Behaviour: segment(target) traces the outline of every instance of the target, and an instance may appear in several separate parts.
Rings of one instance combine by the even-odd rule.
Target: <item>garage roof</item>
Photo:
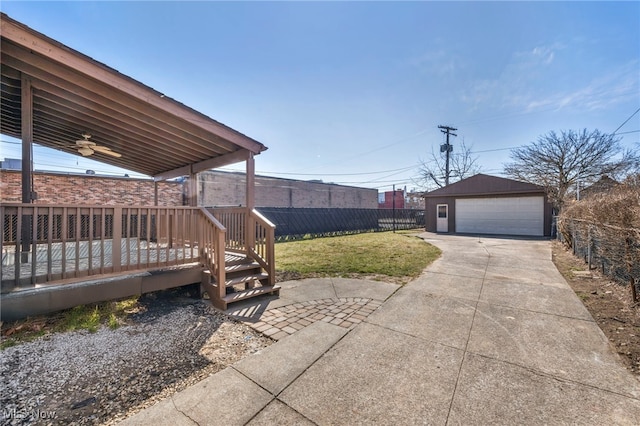
[[[159,180],[185,175],[245,160],[267,149],[263,144],[200,113],[131,78],[12,19],[2,12],[0,16],[1,109],[0,132],[21,139],[22,95],[24,87],[31,86],[33,102],[33,142],[43,146],[79,155],[74,143],[85,133],[91,134],[92,141],[122,155],[118,158],[96,151],[92,157],[96,160],[154,177]]]
[[[445,187],[426,193],[425,197],[469,196],[490,195],[525,194],[529,193],[534,194],[545,194],[544,187],[524,182],[482,174],[477,174],[473,176]]]

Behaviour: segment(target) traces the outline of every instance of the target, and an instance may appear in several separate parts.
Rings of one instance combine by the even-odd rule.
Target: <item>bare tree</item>
[[[436,154],[432,149],[430,159],[426,161],[420,160],[419,172],[420,174],[420,180],[419,184],[427,190],[432,190],[445,186],[446,176],[446,153],[440,152]],[[450,184],[471,176],[480,172],[480,168],[476,163],[478,158],[472,156],[471,147],[467,147],[463,140],[450,155],[449,174]]]
[[[534,142],[526,146],[512,150],[510,156],[514,162],[505,165],[505,173],[513,178],[546,187],[549,198],[558,213],[561,210],[570,188],[578,183],[585,185],[592,183],[605,174],[615,179],[620,179],[637,169],[640,163],[637,150],[625,150],[620,143],[620,139],[612,134],[601,133],[599,130],[589,131],[585,129],[580,131],[561,131],[559,135],[553,131],[541,136]]]

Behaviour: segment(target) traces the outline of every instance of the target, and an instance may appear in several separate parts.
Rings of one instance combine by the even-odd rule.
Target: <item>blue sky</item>
[[[438,124],[458,127],[454,151],[462,140],[475,152],[483,172],[500,176],[510,148],[528,144],[547,131],[585,128],[613,132],[640,107],[640,2],[348,2],[2,2],[0,9],[9,16],[156,89],[267,145],[269,150],[255,158],[258,174],[291,178],[312,179],[389,190],[392,184],[414,188],[420,159],[427,160],[444,140]],[[38,147],[34,153],[36,169],[121,173],[105,165]],[[624,146],[638,150],[640,139],[640,112],[619,130]],[[0,147],[0,158],[20,158],[19,144],[3,135]]]

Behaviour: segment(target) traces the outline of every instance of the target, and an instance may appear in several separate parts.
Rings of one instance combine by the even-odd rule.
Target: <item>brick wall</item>
[[[34,172],[34,189],[38,195],[37,204],[131,205],[154,205],[154,182],[150,180],[89,175],[74,175],[51,172]],[[336,208],[378,208],[377,190],[322,183],[256,176],[255,181],[255,195],[256,207]],[[209,171],[200,173],[198,178],[199,206],[237,206],[246,204],[246,179],[244,173],[234,173]],[[21,203],[21,171],[0,170],[0,202]],[[158,206],[183,205],[183,191],[187,191],[187,185],[179,182],[158,182]]]
[[[395,207],[397,209],[405,209],[405,199],[403,190],[397,190],[395,191],[387,191],[382,194],[383,198],[379,196],[378,203],[378,208],[385,209],[391,209]]]
[[[255,201],[256,207],[284,207],[307,208],[377,208],[377,189],[371,189],[332,184],[276,178],[261,176],[255,176]],[[246,197],[246,178],[244,173],[236,173],[209,171],[199,174],[198,188],[199,192],[199,204],[206,206],[221,206],[244,205]]]
[[[50,172],[33,172],[34,190],[39,195],[36,204],[73,204],[96,205],[154,205],[154,182],[150,180],[121,177],[109,177],[89,175],[73,175]],[[21,171],[0,170],[0,201],[10,203],[21,203]],[[178,206],[183,205],[183,184],[179,182],[158,182],[158,206]]]

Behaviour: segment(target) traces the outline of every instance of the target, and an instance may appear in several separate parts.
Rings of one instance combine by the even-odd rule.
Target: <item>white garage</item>
[[[460,233],[474,233],[508,235],[539,236],[544,236],[544,196],[530,196],[528,197],[505,197],[483,198],[459,198],[455,200],[455,230]]]
[[[506,235],[534,237],[551,237],[552,219],[552,206],[548,201],[545,188],[531,183],[482,174],[478,174],[473,176],[424,194],[426,227],[427,232],[499,235]]]

